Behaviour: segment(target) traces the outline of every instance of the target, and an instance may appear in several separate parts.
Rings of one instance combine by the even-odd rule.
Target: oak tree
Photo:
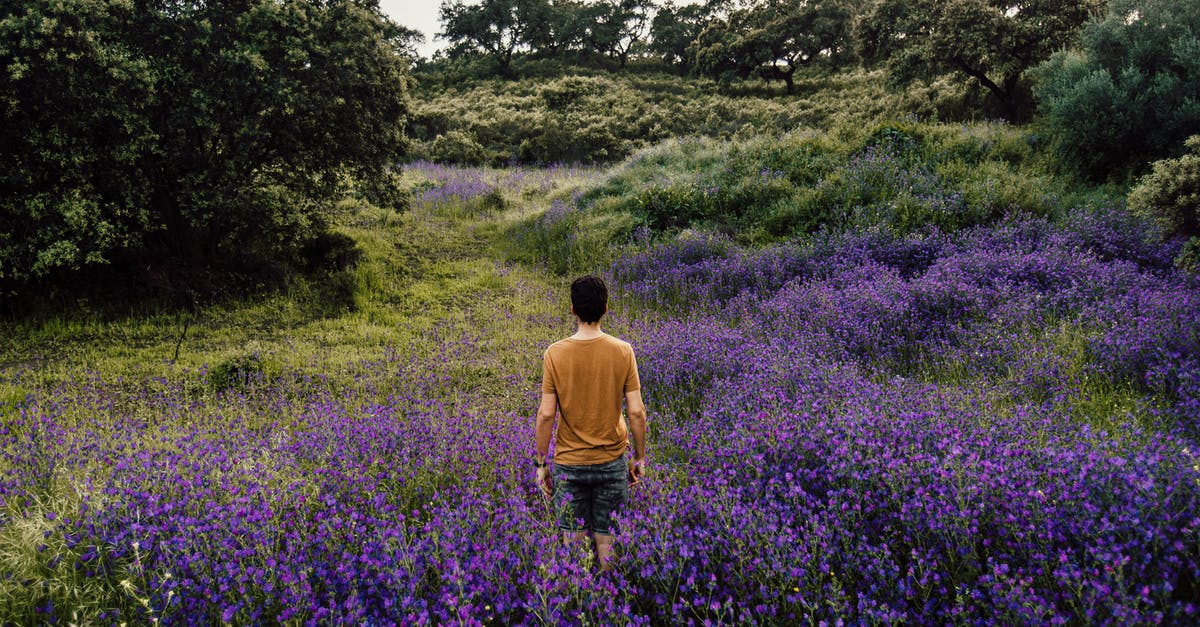
[[[783,80],[789,93],[793,92],[795,73],[802,67],[820,63],[835,65],[844,60],[850,52],[852,15],[848,4],[842,0],[767,0],[731,12],[727,19],[713,20],[700,34],[693,46],[697,71],[705,75],[721,78],[757,76],[769,80]]]
[[[333,201],[345,193],[345,181],[358,180],[370,188],[403,153],[407,60],[397,48],[396,27],[385,19],[374,3],[258,0],[223,2],[95,0],[23,0],[0,4],[0,282],[12,285],[110,264],[175,283],[238,259],[248,263],[289,263],[307,243],[325,231]]]
[[[1048,58],[1054,52],[1073,42],[1081,26],[1098,11],[1100,0],[877,0],[856,22],[856,38],[864,60],[887,65],[892,80],[900,84],[956,73],[973,80],[992,94],[1008,120],[1024,120],[1031,112],[1028,85],[1025,80],[1026,71]]]

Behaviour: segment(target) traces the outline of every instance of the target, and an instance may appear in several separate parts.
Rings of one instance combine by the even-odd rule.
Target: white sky
[[[431,56],[434,51],[445,46],[446,41],[435,39],[436,34],[441,28],[438,17],[441,0],[381,0],[380,5],[384,13],[397,23],[422,32],[426,38],[425,44],[418,48],[421,55],[427,58]]]
[[[380,5],[383,11],[395,22],[422,32],[426,38],[425,44],[418,48],[419,53],[428,59],[434,51],[444,47],[447,43],[434,37],[441,27],[438,17],[441,0],[380,0]],[[693,4],[702,0],[676,0],[675,5]]]

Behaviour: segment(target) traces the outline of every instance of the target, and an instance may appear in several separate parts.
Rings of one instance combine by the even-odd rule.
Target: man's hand
[[[639,484],[644,474],[645,464],[645,459],[639,460],[630,459],[628,466],[628,472],[629,486],[632,487]]]
[[[553,488],[552,481],[552,477],[549,466],[547,466],[536,468],[536,483],[543,494],[547,497],[551,497]]]

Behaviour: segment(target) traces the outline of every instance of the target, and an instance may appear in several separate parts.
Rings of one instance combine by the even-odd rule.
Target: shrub
[[[268,375],[268,365],[258,352],[232,356],[208,371],[208,383],[215,391],[232,390],[243,390],[254,383],[264,381]]]
[[[592,77],[572,76],[565,76],[544,85],[539,91],[540,95],[548,109],[555,110],[563,110],[582,104],[585,99],[602,93],[611,85],[611,81]]]
[[[906,234],[934,225],[947,232],[988,223],[1013,212],[1052,217],[1065,207],[1063,182],[1047,175],[1036,161],[1033,140],[1027,131],[996,123],[961,126],[940,125],[904,119],[861,128],[842,125],[823,135],[800,130],[778,138],[761,136],[741,141],[679,140],[640,153],[582,197],[583,204],[630,213],[653,231],[676,231],[689,228],[722,229],[743,241],[766,241],[822,231],[882,227]]]
[[[409,197],[399,173],[395,170],[389,168],[361,178],[355,184],[355,196],[375,206],[399,209],[407,208]]]
[[[1184,246],[1180,254],[1176,260],[1176,264],[1182,269],[1188,272],[1195,273],[1200,273],[1200,238],[1192,237]]]
[[[1106,16],[1095,19],[1084,27],[1081,50],[1062,51],[1039,67],[1037,96],[1045,130],[1053,138],[1060,161],[1091,179],[1123,178],[1141,171],[1148,162],[1181,154],[1185,138],[1200,131],[1200,31],[1200,5],[1192,0],[1112,0]]]
[[[451,130],[437,136],[429,148],[429,159],[438,163],[450,163],[462,165],[482,165],[485,161],[485,154],[483,146],[479,143],[471,133],[461,130]]]
[[[1176,159],[1162,160],[1154,163],[1151,172],[1140,180],[1129,194],[1128,203],[1133,210],[1154,220],[1167,235],[1189,238],[1177,262],[1181,267],[1192,270],[1196,269],[1200,254],[1200,134],[1190,138],[1186,143],[1190,153]]]
[[[1150,173],[1142,178],[1129,194],[1128,200],[1131,208],[1154,219],[1168,235],[1189,237],[1200,236],[1200,134],[1190,138],[1186,144],[1191,152],[1177,159],[1168,159],[1155,162]]]
[[[521,162],[542,164],[561,163],[590,163],[607,162],[623,157],[628,153],[627,142],[621,138],[615,120],[589,112],[572,111],[565,113],[548,113],[542,116],[526,138],[517,147],[517,157]]]
[[[841,124],[861,128],[879,119],[914,110],[933,116],[941,106],[941,97],[927,96],[918,108],[907,95],[887,92],[881,72],[850,71],[839,75],[813,71],[797,75],[795,96],[745,91],[737,95],[719,92],[712,81],[649,72],[612,74],[585,67],[573,67],[547,62],[547,70],[536,77],[522,69],[520,80],[488,80],[466,76],[456,82],[436,73],[423,73],[407,127],[421,158],[432,159],[431,142],[455,129],[468,133],[483,147],[486,164],[578,162],[609,163],[673,137],[690,136],[749,139],[754,135],[775,135],[795,129]]]
[[[634,230],[633,220],[626,214],[615,212],[595,212],[581,211],[574,201],[554,200],[545,212],[515,225],[507,236],[508,258],[541,265],[560,275],[601,272],[613,259],[614,245],[627,241]]]

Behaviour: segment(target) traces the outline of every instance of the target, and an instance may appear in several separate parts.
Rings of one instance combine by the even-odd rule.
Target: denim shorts
[[[629,491],[627,462],[623,456],[609,462],[592,465],[574,466],[554,463],[554,499],[559,529],[566,531],[590,530],[595,533],[610,535],[616,531],[616,523],[612,516],[627,500]]]

